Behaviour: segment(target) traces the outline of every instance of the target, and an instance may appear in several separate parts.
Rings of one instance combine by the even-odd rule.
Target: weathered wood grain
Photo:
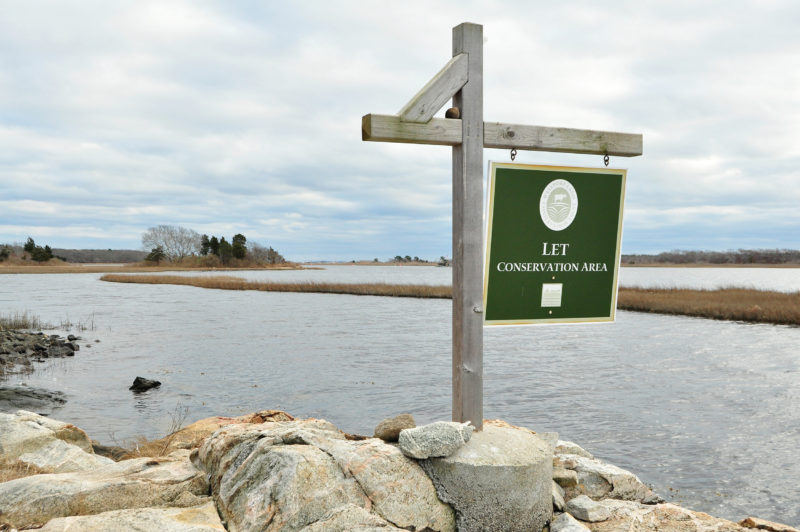
[[[452,361],[453,395],[452,420],[461,422],[470,421],[477,430],[482,430],[483,410],[483,317],[482,312],[483,264],[483,147],[484,140],[483,121],[483,44],[482,25],[465,23],[453,28],[453,55],[468,54],[468,81],[453,99],[454,107],[461,108],[461,143],[454,146],[452,155],[453,163],[453,225],[452,230],[453,256],[453,301],[452,324],[453,346]]]
[[[636,134],[591,130],[510,124],[494,122],[483,122],[483,147],[491,148],[557,152],[583,154],[608,155],[624,157],[641,156],[643,149],[642,134]],[[462,142],[462,125],[460,119],[446,119],[434,118],[425,124],[410,122],[402,122],[398,116],[369,114],[362,117],[362,139],[366,141],[394,142],[445,145],[455,146]]]
[[[621,156],[625,158],[642,155],[642,135],[625,133],[553,127],[520,125],[495,122],[484,122],[484,146],[488,148],[510,149],[514,148],[525,150]]]
[[[462,135],[461,120],[455,119],[441,119],[435,118],[424,124],[412,122],[402,122],[398,116],[390,115],[367,114],[362,117],[362,140],[367,141],[443,145],[454,146],[461,143]]]
[[[455,56],[398,112],[399,117],[402,122],[426,123],[464,86],[468,78],[467,73],[468,59],[466,54],[460,54]]]

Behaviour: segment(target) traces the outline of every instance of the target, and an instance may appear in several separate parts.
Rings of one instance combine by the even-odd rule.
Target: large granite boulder
[[[554,478],[565,490],[567,500],[584,495],[596,500],[607,498],[638,501],[660,499],[633,473],[595,458],[590,454],[572,442],[559,442],[554,460],[556,473]]]
[[[444,458],[432,458],[421,463],[433,481],[441,500],[450,503],[456,511],[457,526],[459,531],[507,532],[541,530],[552,516],[552,447],[529,430],[485,421],[482,431],[473,434],[470,441],[453,454]]]
[[[404,529],[397,528],[375,514],[368,511],[361,507],[353,505],[346,505],[333,510],[318,521],[302,529],[305,532],[380,532],[403,531]]]
[[[453,509],[438,500],[433,484],[416,462],[405,457],[397,448],[377,439],[350,441],[334,426],[326,421],[310,420],[229,425],[215,432],[193,456],[194,463],[208,473],[212,492],[223,520],[230,531],[271,530],[294,531],[313,526],[320,530],[323,522],[341,523],[354,514],[366,527],[388,525],[405,529],[441,531],[454,529]],[[373,516],[365,519],[364,512]]]
[[[265,410],[236,417],[217,416],[201,419],[161,439],[149,441],[136,450],[121,454],[123,459],[145,456],[160,456],[167,455],[179,449],[193,449],[199,447],[209,436],[222,427],[233,424],[259,424],[268,421],[291,421],[295,418],[281,410]]]
[[[7,460],[14,460],[26,465],[32,466],[41,472],[64,473],[68,472],[87,471],[114,464],[110,459],[94,454],[91,441],[84,431],[70,424],[58,421],[30,412],[20,410],[13,414],[0,414],[0,456]]]
[[[745,532],[746,529],[735,523],[700,512],[696,512],[671,504],[645,505],[640,502],[611,499],[604,499],[596,503],[609,510],[610,518],[604,521],[584,524],[594,532],[694,532],[703,531],[726,532]]]
[[[122,509],[195,505],[208,493],[208,484],[204,474],[198,470],[186,459],[168,457],[158,460],[143,458],[112,464],[92,471],[36,475],[0,483],[0,523],[7,522],[17,527],[45,524],[51,518],[93,514]]]
[[[56,518],[49,521],[45,526],[41,528],[40,532],[99,532],[122,531],[193,532],[217,532],[225,530],[212,502],[209,501],[199,506],[186,508],[142,508],[111,511],[93,515]]]

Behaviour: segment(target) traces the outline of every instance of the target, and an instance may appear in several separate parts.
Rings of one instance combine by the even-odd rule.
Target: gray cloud
[[[645,157],[628,160],[613,157],[612,165],[629,168],[624,251],[637,252],[678,248],[799,247],[800,219],[797,212],[800,153],[800,40],[795,31],[800,9],[790,2],[569,3],[461,2],[425,3],[425,16],[419,17],[421,3],[306,2],[302,4],[203,2],[87,2],[7,3],[0,7],[0,242],[42,238],[57,247],[138,247],[141,231],[160,223],[179,224],[209,233],[240,233],[274,246],[292,258],[385,258],[400,253],[433,258],[450,253],[450,152],[444,147],[363,143],[360,139],[360,115],[395,112],[446,62],[450,54],[450,28],[465,19],[485,26],[485,119],[644,133]],[[522,152],[522,162],[598,166],[600,157]],[[486,158],[508,160],[506,151],[486,150]]]

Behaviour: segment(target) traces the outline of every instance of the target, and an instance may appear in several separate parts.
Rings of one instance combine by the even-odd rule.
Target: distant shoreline
[[[357,261],[312,261],[301,263],[304,265],[323,266],[438,266],[445,266],[434,262],[415,261],[407,262],[393,262]]]
[[[14,264],[6,266],[0,264],[0,275],[5,274],[70,274],[93,273],[144,273],[190,271],[202,272],[207,271],[235,271],[258,270],[295,270],[306,269],[297,264],[287,264],[252,267],[196,267],[174,266],[142,266],[134,264],[123,265],[108,265],[74,264],[52,265],[48,264],[42,265],[24,265]]]
[[[6,264],[0,263],[0,275],[7,274],[69,274],[92,273],[154,273],[158,272],[215,271],[286,270],[321,269],[327,266],[386,266],[390,267],[411,266],[448,267],[432,262],[411,262],[407,263],[363,261],[351,262],[330,262],[312,261],[314,262],[294,263],[253,267],[191,267],[170,265],[166,266],[142,266],[137,263],[118,264],[62,263],[57,265],[53,264]],[[794,268],[800,268],[800,263],[784,263],[778,264],[756,263],[741,264],[685,263],[623,263],[620,267],[627,268],[722,268],[726,269],[737,268],[777,268],[781,269]]]
[[[740,264],[728,263],[719,264],[713,263],[622,263],[621,267],[639,268],[640,267],[663,268],[800,268],[800,263],[744,263]]]

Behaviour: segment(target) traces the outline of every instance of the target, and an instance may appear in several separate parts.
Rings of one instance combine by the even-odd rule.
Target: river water
[[[0,275],[0,314],[27,311],[52,324],[68,320],[86,325],[77,357],[43,362],[33,374],[6,377],[6,382],[65,392],[68,401],[51,415],[76,424],[104,443],[125,442],[139,436],[164,436],[179,410],[188,409],[187,422],[213,415],[234,415],[277,407],[297,416],[326,418],[347,432],[371,435],[373,427],[384,417],[410,411],[420,424],[450,417],[451,379],[450,301],[320,294],[221,291],[182,286],[100,283],[98,274]],[[800,328],[619,311],[616,323],[543,327],[486,328],[484,356],[484,409],[486,418],[499,418],[540,431],[558,431],[563,439],[575,440],[599,457],[634,472],[668,500],[735,521],[751,515],[800,526],[800,364]],[[622,268],[621,285],[702,287],[743,286],[789,291],[800,291],[800,269]],[[233,273],[253,279],[449,284],[451,269],[431,267],[329,266],[321,270]],[[161,388],[136,396],[127,389],[136,375],[162,380]]]

